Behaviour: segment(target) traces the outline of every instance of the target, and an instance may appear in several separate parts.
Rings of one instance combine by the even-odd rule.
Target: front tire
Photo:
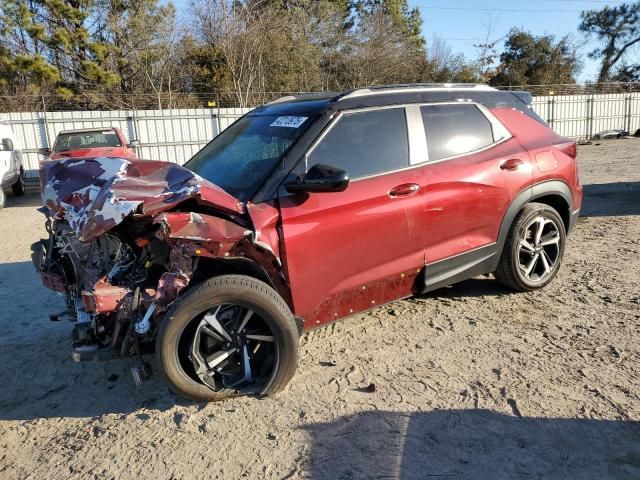
[[[566,233],[564,223],[556,210],[546,204],[536,203],[529,203],[523,208],[514,221],[504,246],[498,268],[494,273],[497,279],[505,285],[520,291],[532,291],[543,287],[553,280],[560,268],[566,241]]]
[[[209,279],[195,287],[178,300],[162,321],[156,344],[156,349],[164,375],[173,389],[182,396],[198,401],[216,401],[239,395],[271,395],[283,389],[295,373],[299,335],[293,316],[284,300],[267,284],[251,277],[239,275],[224,275]]]

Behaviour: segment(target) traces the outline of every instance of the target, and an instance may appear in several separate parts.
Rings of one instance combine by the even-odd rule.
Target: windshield
[[[111,130],[93,131],[69,133],[60,133],[57,138],[53,152],[62,152],[72,150],[88,148],[101,148],[120,147],[121,143],[119,138],[115,131]]]
[[[301,116],[265,115],[263,116],[247,116],[238,120],[197,153],[185,166],[194,172],[223,189],[241,201],[247,201],[260,186],[265,179],[269,175],[292,145],[300,136],[311,122],[310,117]]]

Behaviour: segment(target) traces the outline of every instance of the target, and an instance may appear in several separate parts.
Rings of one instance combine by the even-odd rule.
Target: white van
[[[0,209],[4,207],[6,196],[5,190],[11,188],[15,196],[19,196],[25,194],[24,169],[22,163],[22,154],[16,138],[10,126],[7,122],[0,120]]]

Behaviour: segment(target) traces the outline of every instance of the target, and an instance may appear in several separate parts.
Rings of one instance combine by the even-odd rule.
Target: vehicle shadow
[[[403,479],[450,478],[485,479],[544,478],[549,479],[640,479],[640,422],[557,418],[531,418],[501,414],[486,410],[435,410],[428,412],[392,412],[370,411],[340,418],[334,422],[311,424],[304,427],[311,437],[312,442],[305,468],[309,477],[316,480],[325,479],[376,478]]]
[[[48,314],[65,310],[64,299],[42,286],[40,278],[29,261],[0,264],[0,378],[0,420],[24,420],[40,418],[71,417],[92,417],[110,413],[132,413],[142,407],[163,410],[184,402],[177,396],[169,392],[166,385],[157,374],[140,389],[134,387],[129,367],[138,361],[132,359],[116,360],[105,362],[77,363],[71,359],[71,335],[72,325],[67,321],[51,322]]]
[[[587,217],[640,215],[640,182],[620,182],[618,183],[594,184],[584,185],[584,195],[581,216]]]

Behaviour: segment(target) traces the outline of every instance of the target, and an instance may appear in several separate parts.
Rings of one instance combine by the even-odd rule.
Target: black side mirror
[[[344,169],[330,165],[316,164],[309,169],[302,179],[298,179],[284,184],[285,188],[291,193],[306,192],[339,192],[343,191],[348,187],[349,181],[349,175]]]
[[[130,143],[126,146],[129,148],[137,148],[141,145],[140,144],[139,140],[135,139],[134,139],[130,141]]]
[[[49,148],[40,148],[39,147],[38,152],[40,155],[49,156],[51,153],[51,149]]]
[[[13,151],[14,148],[13,143],[10,138],[3,138],[1,142],[3,152],[4,151]]]

